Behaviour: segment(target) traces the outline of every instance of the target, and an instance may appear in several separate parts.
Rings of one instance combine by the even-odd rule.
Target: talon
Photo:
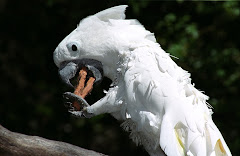
[[[75,116],[85,118],[90,118],[94,116],[95,115],[91,113],[87,113],[87,112],[83,110],[84,111],[68,111]]]
[[[80,111],[68,111],[73,115],[79,117],[84,117],[82,112]]]
[[[73,107],[71,102],[65,102],[64,105],[69,111],[76,111],[75,107]]]

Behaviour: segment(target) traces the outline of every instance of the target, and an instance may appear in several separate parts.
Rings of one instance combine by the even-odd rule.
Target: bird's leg
[[[87,114],[86,107],[90,106],[84,99],[91,91],[93,88],[93,86],[95,79],[96,78],[90,77],[85,87],[85,83],[87,74],[87,70],[85,66],[84,68],[81,69],[79,73],[79,82],[74,92],[74,93],[67,92],[63,95],[66,100],[68,101],[67,104],[70,108],[70,110],[68,111],[77,116],[90,118],[89,117],[93,116],[92,114],[88,113]]]

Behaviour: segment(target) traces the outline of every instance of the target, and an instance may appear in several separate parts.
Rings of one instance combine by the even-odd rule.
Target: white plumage
[[[110,113],[117,119],[123,121],[122,126],[125,130],[130,132],[130,138],[138,145],[143,145],[149,154],[153,156],[163,155],[174,156],[182,156],[186,155],[193,156],[232,156],[220,132],[212,120],[212,111],[206,102],[209,98],[194,87],[191,83],[190,74],[177,65],[156,41],[154,34],[148,31],[136,20],[125,20],[125,13],[126,6],[118,6],[100,12],[86,18],[81,21],[78,27],[63,40],[56,49],[54,53],[54,60],[58,68],[62,62],[76,59],[87,58],[94,59],[100,61],[103,65],[104,76],[112,79],[113,85],[102,99],[90,106],[86,107],[86,112],[96,115],[104,113]],[[77,46],[77,51],[73,51],[68,47],[73,44]]]

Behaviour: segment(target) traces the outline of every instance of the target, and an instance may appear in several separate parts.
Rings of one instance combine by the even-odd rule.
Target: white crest
[[[97,13],[98,14],[93,15],[99,18],[101,20],[106,22],[110,20],[108,19],[125,19],[125,11],[128,6],[126,5],[119,5],[121,6],[116,6],[102,11]]]

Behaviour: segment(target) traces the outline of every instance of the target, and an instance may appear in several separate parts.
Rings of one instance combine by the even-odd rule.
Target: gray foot
[[[65,92],[63,95],[63,96],[66,100],[65,105],[68,109],[69,112],[78,117],[89,118],[93,117],[95,115],[91,113],[88,113],[86,108],[90,106],[83,98],[70,92]],[[73,106],[72,102],[76,102],[81,106],[81,110],[80,111],[76,111],[76,110]]]

